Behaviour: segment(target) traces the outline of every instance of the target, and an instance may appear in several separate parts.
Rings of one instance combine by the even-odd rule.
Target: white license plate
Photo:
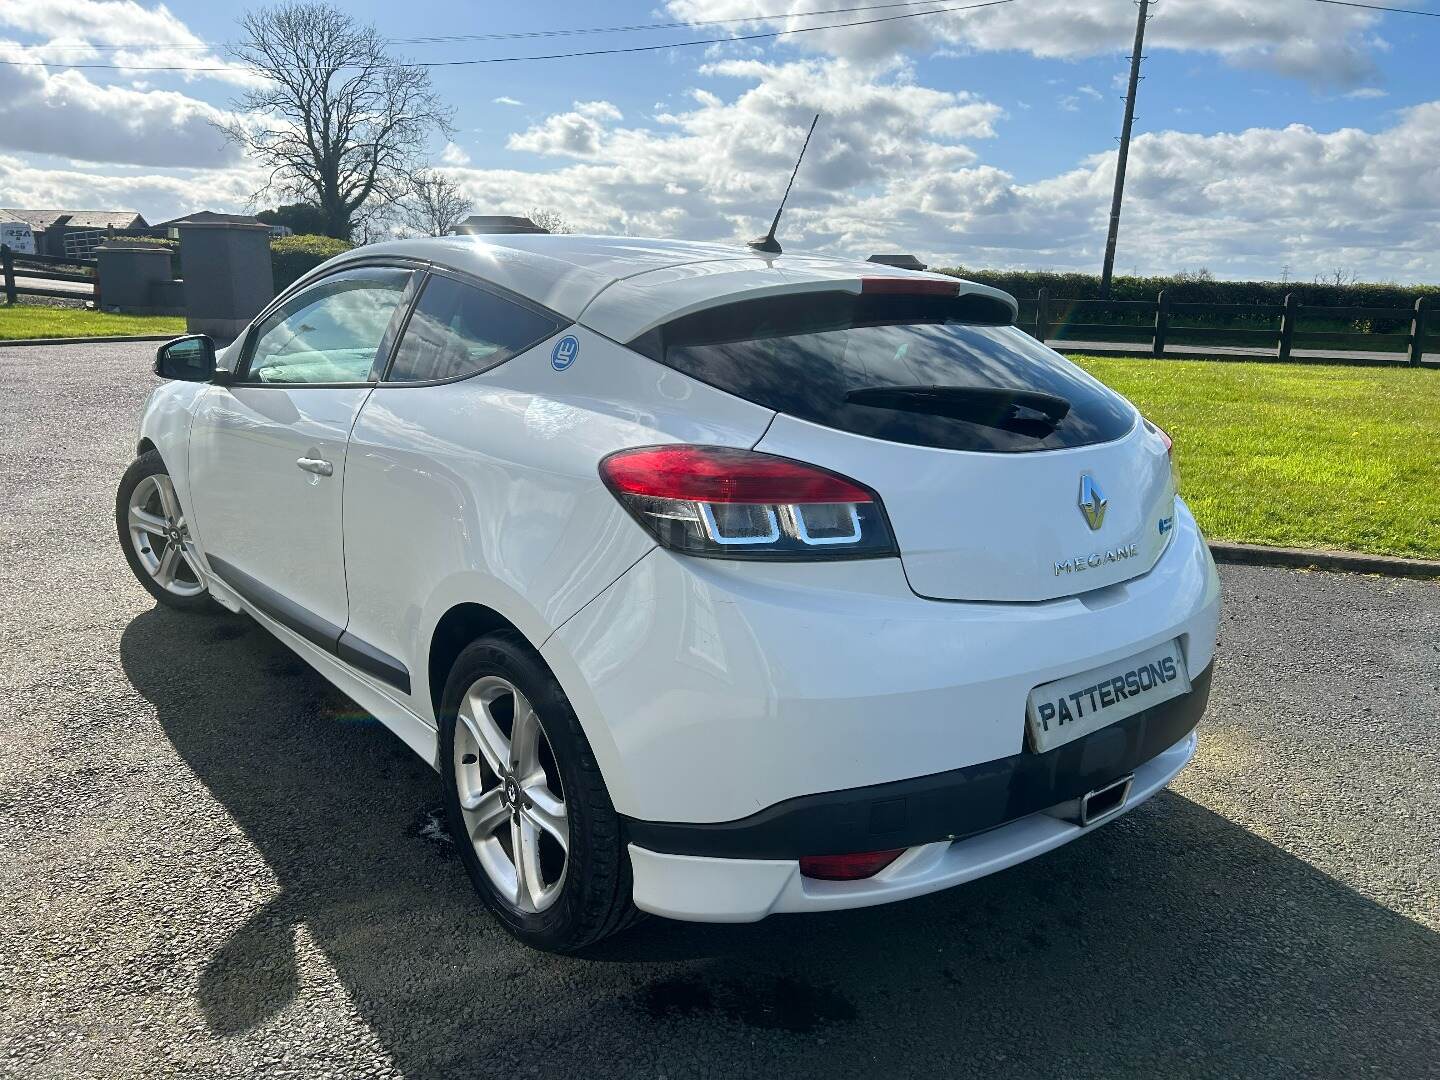
[[[1042,753],[1068,743],[1115,722],[1190,691],[1191,685],[1178,642],[1173,640],[1129,658],[1036,687],[1030,693],[1027,705],[1027,724],[1036,751]]]

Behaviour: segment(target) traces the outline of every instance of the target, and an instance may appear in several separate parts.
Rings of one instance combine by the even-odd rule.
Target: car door
[[[411,697],[421,715],[430,710],[424,679],[430,628],[423,605],[465,575],[489,573],[486,557],[506,563],[507,587],[523,593],[532,577],[518,567],[544,564],[563,580],[575,575],[574,564],[597,545],[596,538],[565,529],[577,489],[598,488],[590,477],[572,487],[529,468],[517,469],[504,452],[518,431],[546,424],[544,415],[512,391],[477,379],[559,333],[567,323],[559,316],[529,302],[434,268],[421,288],[387,374],[363,408],[353,430],[345,492],[346,570],[352,601],[341,653],[348,661]],[[508,506],[523,505],[534,532],[502,528]],[[554,545],[564,542],[575,546],[559,555]]]
[[[251,326],[231,384],[211,386],[197,405],[192,426],[189,462],[192,510],[211,571],[259,609],[322,647],[334,650],[348,614],[341,522],[343,482],[349,433],[393,343],[414,271],[396,266],[361,266],[332,273],[287,298]]]

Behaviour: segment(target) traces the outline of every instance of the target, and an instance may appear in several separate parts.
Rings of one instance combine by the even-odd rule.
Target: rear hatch
[[[813,291],[742,300],[697,311],[655,326],[629,345],[674,369],[780,413],[755,449],[817,464],[858,480],[879,493],[890,520],[908,580],[916,594],[940,600],[1041,601],[1106,587],[1143,574],[1155,564],[1169,539],[1176,495],[1165,441],[1125,400],[1010,324],[1012,306],[988,294],[962,291],[953,279],[887,277],[825,283]]]

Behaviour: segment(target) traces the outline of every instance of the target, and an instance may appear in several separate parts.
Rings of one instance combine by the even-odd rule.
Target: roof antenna
[[[775,235],[787,199],[793,185],[806,149],[820,117],[818,112],[813,119],[785,192],[768,232],[765,236],[750,240],[747,246],[757,251],[774,254],[781,254],[783,250]]]

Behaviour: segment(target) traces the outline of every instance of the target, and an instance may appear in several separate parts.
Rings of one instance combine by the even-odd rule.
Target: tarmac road
[[[887,908],[717,928],[651,920],[581,957],[557,958],[523,950],[494,927],[427,813],[440,799],[431,771],[249,620],[158,611],[129,575],[113,536],[113,485],[133,452],[135,417],[152,382],[149,345],[0,348],[0,648],[0,1074],[17,1077],[290,1076],[653,1077],[1056,1076],[1440,1076],[1440,585],[1432,583],[1237,567],[1224,570],[1227,599],[1213,701],[1197,759],[1172,790],[1091,836],[1031,863],[963,888]]]

